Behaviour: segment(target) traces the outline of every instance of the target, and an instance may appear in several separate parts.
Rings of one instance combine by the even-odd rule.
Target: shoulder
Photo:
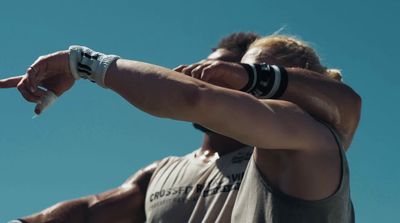
[[[157,168],[159,164],[162,160],[158,160],[160,161],[155,161],[152,163],[140,169],[128,178],[123,184],[123,186],[130,186],[134,185],[139,187],[138,188],[142,191],[146,191],[148,185],[153,174]]]
[[[189,155],[187,155],[182,157],[174,156],[169,156],[159,160],[155,161],[148,165],[140,169],[128,178],[123,184],[125,186],[134,184],[138,186],[143,190],[146,190],[148,185],[150,182],[154,173],[163,167],[179,161],[187,157]]]

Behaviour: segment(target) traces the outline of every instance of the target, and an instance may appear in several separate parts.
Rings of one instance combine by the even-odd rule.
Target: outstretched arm
[[[119,60],[108,69],[105,82],[107,86],[122,96],[128,101],[140,109],[146,112],[156,116],[198,123],[217,132],[237,140],[245,144],[252,145],[262,148],[277,149],[306,149],[315,148],[329,141],[322,137],[314,138],[325,129],[297,106],[290,102],[275,100],[260,101],[252,96],[245,93],[220,87],[177,73],[165,68],[137,61]]]
[[[148,183],[156,167],[156,163],[155,163],[139,171],[119,187],[103,193],[69,201],[61,202],[36,214],[22,219],[30,223],[51,223],[64,222],[85,223],[89,222],[104,223],[112,222],[119,223],[145,222],[144,200]]]
[[[140,62],[121,59],[112,64],[107,71],[105,85],[124,97],[129,102],[146,112],[157,116],[198,123],[215,131],[249,145],[253,145],[262,148],[286,148],[307,149],[319,146],[324,142],[323,137],[317,137],[321,140],[314,140],[321,132],[318,124],[306,114],[300,111],[298,107],[291,103],[277,100],[264,103],[245,93],[216,86],[178,73],[165,68]],[[63,51],[40,58],[33,66],[34,68],[28,69],[28,75],[18,83],[18,87],[22,94],[27,100],[35,101],[35,94],[38,90],[37,86],[42,85],[59,95],[71,86],[67,84],[73,78],[68,65],[69,56],[67,51]]]

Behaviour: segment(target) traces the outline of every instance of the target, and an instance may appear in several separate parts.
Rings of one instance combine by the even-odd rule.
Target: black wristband
[[[282,67],[276,67],[279,69],[281,77],[281,79],[278,90],[275,93],[271,98],[274,99],[280,98],[283,95],[287,88],[288,84],[288,75],[286,69]]]
[[[246,85],[241,89],[239,90],[245,92],[249,92],[253,86],[254,85],[254,81],[256,73],[254,69],[251,65],[243,63],[240,63],[247,72],[248,74],[248,81]]]
[[[274,70],[272,69],[270,65],[266,64],[255,64],[257,75],[257,81],[255,87],[249,92],[253,95],[258,98],[268,98],[267,96],[271,91],[273,87],[275,80]]]
[[[245,87],[240,90],[251,94],[258,98],[276,99],[282,96],[285,91],[287,87],[288,82],[288,78],[286,70],[282,67],[274,66],[276,65],[260,64],[241,64],[246,70],[249,76],[249,80]]]

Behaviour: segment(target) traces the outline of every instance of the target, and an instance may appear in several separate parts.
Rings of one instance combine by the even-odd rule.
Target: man
[[[146,220],[150,222],[341,222],[353,222],[352,208],[348,192],[347,166],[343,152],[335,141],[342,141],[347,148],[357,126],[360,108],[358,95],[345,85],[308,70],[297,68],[287,69],[257,65],[258,71],[252,73],[248,66],[221,62],[207,62],[196,65],[190,72],[187,68],[184,73],[196,78],[188,77],[160,67],[135,61],[124,60],[108,55],[98,54],[83,47],[73,47],[68,51],[63,51],[41,58],[28,69],[27,76],[12,78],[1,82],[0,86],[16,86],[28,101],[39,102],[44,92],[36,86],[44,86],[59,96],[71,87],[79,76],[87,78],[118,93],[135,106],[152,115],[197,123],[204,127],[234,140],[210,142],[214,136],[206,137],[203,148],[182,158],[170,157],[140,171],[119,188],[97,195],[61,203],[36,215],[23,219],[28,222],[142,222]],[[267,54],[277,49],[266,45],[255,45],[245,55],[242,62],[252,64],[274,58]],[[260,100],[238,89],[263,97],[273,92],[273,96],[283,100]],[[258,77],[262,79],[267,76],[273,87],[267,92],[261,82],[253,81]],[[310,116],[304,109],[317,118],[333,125],[340,136],[335,137],[330,128]],[[252,147],[240,147],[244,145],[255,145],[254,155]],[[284,64],[292,61],[275,60]],[[293,98],[301,107],[291,103]],[[230,87],[236,90],[219,87],[215,85]],[[234,80],[228,79],[230,73]],[[296,67],[305,67],[297,63]],[[287,79],[283,76],[287,71]],[[244,176],[239,174],[245,170]]]
[[[212,48],[212,52],[207,58],[207,60],[217,60],[229,62],[240,62],[241,59],[246,52],[251,43],[260,38],[258,34],[251,32],[236,32],[238,33],[233,33],[221,39],[216,47]]]
[[[194,70],[193,74],[200,69],[194,69],[202,66],[198,65],[208,65],[222,61],[228,62],[232,62],[239,63],[251,44],[258,39],[262,37],[257,34],[252,32],[237,32],[229,35],[221,39],[218,43],[216,47],[212,48],[212,52],[206,59],[194,64],[190,65],[181,65],[173,69],[178,72],[181,72],[194,77],[191,72]],[[217,133],[209,130],[200,125],[193,123],[194,128],[204,133],[205,133],[202,148],[203,149],[216,147],[218,143],[220,154],[222,153],[221,149],[226,148],[239,148],[245,146],[235,140]],[[232,74],[229,79],[232,81]],[[206,153],[210,155],[215,153]]]

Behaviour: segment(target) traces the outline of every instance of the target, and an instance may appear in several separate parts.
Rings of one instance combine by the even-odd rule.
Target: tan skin
[[[255,149],[254,158],[264,176],[273,186],[290,195],[309,200],[317,200],[328,196],[334,192],[339,184],[340,174],[340,158],[336,146],[332,146],[328,151],[316,150],[311,153],[297,153],[285,150]],[[301,75],[290,75],[291,80],[297,84],[289,84],[288,88],[282,98],[288,101],[296,102],[306,108],[310,113],[332,125],[338,132],[345,149],[349,147],[359,119],[360,100],[356,94],[349,94],[350,98],[343,99],[343,91],[349,90],[347,86],[334,80],[328,80],[330,84],[317,85],[321,80],[321,74],[313,73],[308,73],[307,76]],[[225,76],[231,80],[229,88],[240,90],[248,80],[242,77],[247,77],[240,65],[227,63],[213,60],[219,56],[223,58],[232,58],[231,54],[224,55],[224,51],[216,51],[206,61],[188,66],[181,66],[175,69],[188,75],[207,82],[217,84]],[[241,148],[244,144],[219,134],[205,134],[202,151],[210,156],[215,152],[219,153],[223,152],[228,148]],[[285,67],[290,63],[284,64],[264,55],[269,50],[257,48],[248,50],[241,62],[246,63],[258,63],[267,62]],[[319,92],[330,92],[325,95]],[[319,167],[326,170],[321,172]],[[209,146],[213,144],[221,147]],[[330,145],[335,145],[331,140]]]
[[[220,156],[241,148],[247,146],[233,139],[217,133],[213,132],[204,134],[203,138],[203,142],[201,147],[197,154],[202,159],[207,162],[208,160],[212,160],[216,152]],[[206,59],[194,64],[190,65],[181,65],[175,68],[175,71],[184,73],[190,76],[200,79],[198,74],[200,69],[192,73],[193,70],[199,67],[195,65],[204,64],[209,64],[215,62],[221,61],[230,62],[239,62],[242,56],[223,48],[218,48],[209,55]],[[224,86],[233,89],[240,89],[240,85],[244,82],[246,82],[246,74],[244,79],[237,81],[237,87],[229,86]],[[232,75],[230,75],[230,83],[232,83]],[[195,77],[195,72],[198,75]],[[244,77],[241,74],[240,77]],[[221,82],[220,85],[224,85]],[[238,73],[242,71],[240,70]]]
[[[108,87],[122,96],[130,103],[148,113],[157,116],[198,123],[210,129],[228,136],[228,138],[205,137],[204,148],[212,153],[225,153],[237,149],[229,138],[234,138],[238,146],[242,144],[256,145],[255,158],[263,173],[273,184],[286,193],[305,199],[314,200],[326,197],[334,192],[339,182],[339,159],[337,147],[333,137],[327,128],[316,121],[295,104],[286,101],[272,100],[258,100],[253,97],[243,93],[211,85],[193,78],[184,76],[164,68],[139,62],[118,59],[108,70],[105,82]],[[137,174],[120,187],[105,193],[59,204],[38,214],[25,218],[29,222],[143,222],[145,217],[144,212],[144,198],[149,178],[156,165],[152,165]],[[74,81],[69,71],[68,54],[64,51],[41,59],[34,64],[35,69],[28,69],[27,76],[0,81],[0,87],[17,87],[26,100],[36,102],[42,93],[36,86],[44,85],[59,96],[73,85]],[[346,86],[340,86],[344,97],[359,104],[359,97]],[[310,75],[310,72],[299,69],[288,69],[289,76]],[[320,77],[318,85],[342,85]],[[156,92],[147,92],[148,88],[158,88],[162,92],[169,92],[161,96]],[[297,84],[301,79],[289,78],[289,86]],[[359,106],[355,106],[352,111],[358,122]],[[317,117],[328,122],[336,114],[325,114],[329,118]],[[238,111],[233,116],[226,117],[227,111]],[[265,159],[272,164],[268,166],[259,165]],[[233,144],[230,150],[221,150],[227,144]],[[217,81],[210,79],[210,83],[216,82],[223,83],[223,77]],[[252,129],[253,135],[243,129]],[[325,100],[329,95],[320,95]],[[299,191],[297,186],[291,185],[297,185],[304,189]],[[310,172],[309,177],[301,178]],[[333,97],[332,104],[338,100]],[[223,123],[235,123],[228,126]],[[304,106],[305,110],[313,111]],[[241,126],[240,130],[234,126]],[[290,88],[285,95],[290,93]],[[334,110],[338,109],[333,104]],[[353,132],[357,126],[353,126]]]

